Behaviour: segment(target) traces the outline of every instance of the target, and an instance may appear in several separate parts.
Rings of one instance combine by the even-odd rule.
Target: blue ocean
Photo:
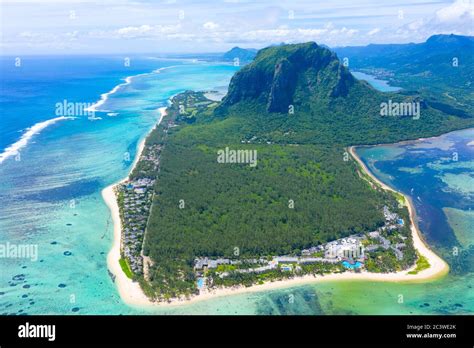
[[[14,245],[37,245],[37,260],[11,257],[0,258],[0,313],[8,314],[89,313],[128,313],[133,310],[122,304],[107,270],[106,257],[112,242],[112,227],[108,210],[100,195],[102,189],[127,175],[136,154],[137,143],[147,134],[159,118],[159,108],[167,105],[168,98],[187,89],[200,90],[218,89],[227,85],[236,68],[228,64],[208,63],[200,61],[159,59],[152,57],[130,58],[129,66],[125,66],[123,57],[56,57],[26,57],[16,67],[14,57],[2,57],[0,68],[2,72],[0,151],[0,241]],[[66,103],[96,105],[94,113],[58,115],[56,105]]]
[[[474,137],[472,129],[424,141],[358,149],[360,156],[381,180],[406,193],[414,199],[424,237],[450,264],[452,271],[446,278],[429,283],[403,284],[364,282],[329,282],[271,291],[228,296],[181,306],[147,309],[129,307],[123,303],[108,272],[106,258],[112,244],[113,233],[110,214],[101,196],[102,189],[126,176],[136,155],[137,144],[143,139],[159,118],[158,108],[166,106],[170,96],[186,90],[224,90],[237,68],[228,64],[197,59],[162,59],[154,57],[131,57],[129,67],[124,62],[124,57],[58,56],[23,57],[20,66],[15,66],[15,57],[1,57],[0,62],[1,80],[0,115],[0,243],[36,247],[36,252],[28,257],[0,257],[0,315],[52,314],[409,314],[474,313],[474,272],[468,248],[473,242],[473,189],[472,180],[473,146],[468,144]],[[93,114],[58,115],[57,104],[92,105]],[[459,258],[450,257],[454,246],[459,248]],[[401,305],[397,300],[400,293],[407,300]],[[456,161],[451,160],[456,152]]]

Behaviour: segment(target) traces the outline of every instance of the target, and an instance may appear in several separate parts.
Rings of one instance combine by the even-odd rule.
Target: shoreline
[[[372,273],[365,271],[358,273],[347,271],[343,273],[334,273],[322,275],[307,275],[255,285],[248,287],[243,286],[213,289],[187,298],[176,298],[168,302],[151,301],[143,292],[138,282],[134,282],[124,274],[119,264],[121,240],[121,223],[118,206],[114,190],[115,186],[127,180],[129,176],[109,186],[102,191],[102,196],[111,212],[114,228],[114,238],[112,247],[107,257],[108,268],[115,277],[115,282],[121,299],[128,305],[140,308],[151,308],[188,305],[198,302],[226,296],[288,288],[298,286],[330,281],[371,281],[384,282],[415,283],[435,280],[449,273],[449,265],[432,251],[424,241],[415,221],[416,213],[412,202],[409,197],[385,184],[373,175],[354,151],[355,147],[351,146],[349,151],[354,160],[360,164],[362,169],[367,175],[384,189],[401,194],[405,199],[409,212],[413,243],[416,250],[428,260],[430,267],[411,275],[407,273],[415,268],[416,264],[406,270],[393,273]],[[132,172],[142,153],[148,133],[138,146],[138,151],[130,172]],[[166,106],[160,109],[161,116],[157,126],[166,114]]]
[[[416,222],[416,211],[411,198],[401,192],[396,190],[384,183],[375,176],[355,152],[355,146],[351,146],[349,149],[350,154],[357,162],[365,173],[373,180],[384,189],[401,195],[404,197],[409,212],[410,220],[410,228],[412,232],[412,236],[414,247],[421,255],[426,257],[430,265],[430,267],[417,273],[416,276],[422,273],[428,275],[431,273],[433,277],[445,275],[449,272],[449,266],[444,260],[431,250],[422,235]]]
[[[440,137],[449,135],[453,133],[461,132],[470,130],[474,130],[474,127],[466,127],[468,128],[463,128],[446,132],[447,133],[443,133],[436,135],[435,135],[428,137],[417,138],[415,139],[404,140],[392,143],[380,143],[376,144],[362,145],[351,146],[348,148],[357,147],[355,148],[360,148],[375,147],[384,146],[403,145],[421,141],[421,142],[425,141],[429,141],[432,139],[438,138]]]
[[[141,303],[153,303],[143,292],[138,282],[134,282],[125,275],[119,263],[121,256],[122,230],[119,208],[117,202],[115,191],[115,187],[129,179],[129,175],[134,169],[144,149],[146,140],[149,133],[140,141],[137,147],[137,153],[128,175],[124,178],[102,190],[102,197],[110,211],[113,224],[113,241],[111,249],[107,256],[107,263],[108,269],[115,277],[114,282],[121,298],[124,302],[130,305],[135,305]],[[158,109],[160,113],[160,119],[152,129],[160,124],[166,114],[167,107],[162,107]]]

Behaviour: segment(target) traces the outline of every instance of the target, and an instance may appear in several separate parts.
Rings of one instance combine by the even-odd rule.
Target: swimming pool
[[[354,262],[356,263],[351,263],[348,261],[344,261],[343,260],[342,265],[347,268],[352,269],[360,268],[362,265],[362,263],[358,261]]]

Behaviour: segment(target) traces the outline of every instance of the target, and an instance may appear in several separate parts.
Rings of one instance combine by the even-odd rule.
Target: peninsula
[[[473,120],[448,114],[427,104],[416,94],[382,93],[353,77],[332,51],[313,43],[269,47],[259,51],[254,61],[235,74],[224,99],[218,103],[206,98],[205,93],[188,91],[173,97],[160,122],[147,136],[129,178],[104,190],[103,194],[114,219],[115,242],[108,261],[121,295],[125,302],[136,305],[184,303],[232,293],[263,290],[318,281],[360,279],[383,281],[424,281],[446,275],[449,266],[425,244],[416,224],[414,208],[409,199],[376,179],[357,156],[353,146],[394,142],[430,136],[474,125]],[[420,118],[412,115],[384,116],[380,114],[380,105],[389,100],[393,103],[420,103]],[[256,152],[258,159],[253,166],[243,156],[240,161],[218,162],[218,153],[226,148]]]

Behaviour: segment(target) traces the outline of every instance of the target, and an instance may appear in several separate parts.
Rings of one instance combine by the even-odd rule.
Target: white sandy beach
[[[107,258],[108,269],[115,277],[115,282],[120,295],[124,302],[131,305],[144,304],[148,304],[152,303],[146,296],[141,289],[139,284],[128,278],[122,270],[119,261],[121,257],[120,251],[121,249],[121,221],[118,206],[114,189],[119,184],[127,180],[128,177],[116,183],[105,188],[102,192],[102,196],[111,213],[113,224],[113,231],[114,237],[112,247]],[[135,158],[130,172],[133,170],[144,149],[146,137],[138,144],[137,155]],[[166,107],[159,108],[160,115],[158,125],[166,114]]]
[[[354,147],[350,147],[349,150],[352,156],[361,166],[366,173],[384,189],[401,194],[405,199],[409,211],[413,241],[415,249],[422,255],[426,257],[431,267],[422,271],[415,275],[406,275],[407,278],[413,277],[419,279],[427,279],[447,274],[449,270],[448,264],[430,249],[424,241],[420,231],[415,221],[416,215],[413,203],[409,197],[395,190],[382,182],[377,178],[373,174],[365,165],[355,152]],[[407,272],[399,272],[403,274]]]
[[[108,207],[111,213],[113,224],[113,233],[114,235],[112,247],[107,257],[108,269],[115,277],[115,281],[121,298],[127,303],[131,304],[136,303],[140,303],[147,299],[137,282],[132,282],[125,274],[122,270],[119,261],[121,257],[121,221],[116,197],[114,189],[119,184],[127,180],[127,177],[121,181],[107,187],[102,192],[102,196]],[[144,147],[145,139],[139,143],[138,150],[132,169],[133,170]]]
[[[109,270],[116,276],[115,281],[120,295],[124,302],[132,306],[142,307],[159,306],[172,306],[183,305],[218,297],[284,288],[319,282],[357,280],[391,282],[423,282],[439,278],[447,274],[449,270],[448,265],[425,244],[415,223],[415,211],[409,197],[404,196],[408,205],[410,215],[412,235],[415,247],[420,254],[426,257],[430,265],[429,268],[412,275],[407,273],[416,266],[408,270],[387,274],[363,272],[357,273],[349,272],[319,276],[307,275],[290,279],[275,281],[249,287],[220,288],[205,292],[187,299],[175,299],[170,302],[154,302],[147,298],[141,289],[138,283],[134,282],[124,274],[119,264],[121,237],[121,224],[118,207],[114,191],[116,183],[104,189],[102,195],[111,212],[114,225],[114,239],[112,248],[107,259]],[[350,146],[349,150],[351,154],[369,176],[386,190],[396,191],[383,183],[375,177],[355,153],[354,148]],[[139,154],[143,151],[144,139],[139,146]],[[165,114],[167,108],[161,108],[161,120]],[[140,156],[137,154],[132,170]]]

